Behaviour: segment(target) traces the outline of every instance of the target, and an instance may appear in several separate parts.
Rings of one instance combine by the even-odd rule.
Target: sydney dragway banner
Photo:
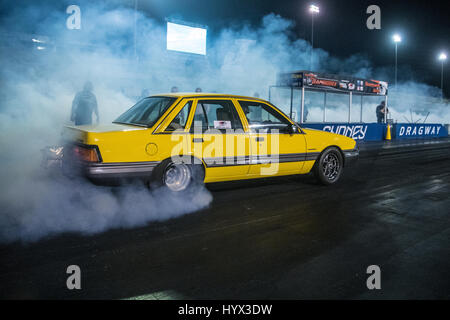
[[[425,138],[448,137],[448,132],[446,127],[440,124],[394,124],[394,133],[395,131],[394,137],[397,139],[412,139]]]
[[[331,132],[349,137],[359,141],[380,141],[385,139],[387,127],[387,124],[369,123],[303,123],[302,127]],[[429,138],[448,137],[448,132],[446,127],[440,124],[407,124],[397,123],[391,128],[391,132],[393,139],[414,139]]]
[[[379,141],[383,140],[386,130],[386,125],[382,124],[372,123],[303,123],[302,127],[315,129],[334,133],[347,136],[356,140],[373,141]]]

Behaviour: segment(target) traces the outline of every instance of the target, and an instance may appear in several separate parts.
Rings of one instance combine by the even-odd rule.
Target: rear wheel
[[[167,159],[155,168],[150,182],[150,186],[155,187],[167,187],[170,191],[177,192],[181,192],[187,190],[193,186],[203,184],[204,174],[202,165],[197,164],[177,163],[170,160],[172,159]]]
[[[336,147],[332,147],[327,149],[321,154],[319,158],[316,162],[314,169],[314,173],[316,177],[322,184],[326,185],[330,185],[336,183],[339,179],[342,174],[343,170],[343,158],[341,153]]]
[[[191,169],[185,164],[177,164],[171,163],[166,169],[163,175],[163,184],[168,187],[172,191],[176,192],[185,190],[191,182],[192,174]]]

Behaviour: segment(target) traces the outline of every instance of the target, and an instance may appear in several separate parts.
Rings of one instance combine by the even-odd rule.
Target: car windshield
[[[177,99],[173,97],[149,97],[143,99],[138,102],[132,107],[127,111],[117,118],[113,123],[119,123],[150,127],[154,125],[156,122],[168,108]]]

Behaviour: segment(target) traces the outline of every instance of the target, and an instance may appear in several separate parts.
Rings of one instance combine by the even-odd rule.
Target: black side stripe
[[[228,166],[251,165],[257,164],[276,163],[299,162],[316,160],[320,153],[316,152],[314,153],[299,153],[291,154],[267,155],[250,156],[232,157],[219,157],[205,158],[203,159],[207,167],[223,167]]]
[[[310,161],[315,160],[319,157],[320,153],[321,152],[314,152],[312,153],[307,153],[306,157],[306,161]]]

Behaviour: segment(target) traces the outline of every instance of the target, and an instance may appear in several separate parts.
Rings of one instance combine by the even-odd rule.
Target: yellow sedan
[[[143,99],[108,125],[68,126],[64,133],[65,143],[63,167],[79,171],[96,183],[113,182],[139,178],[153,186],[164,186],[173,191],[182,191],[195,184],[287,175],[314,173],[322,184],[335,184],[343,174],[343,168],[359,156],[355,140],[344,136],[322,131],[302,128],[268,101],[250,97],[220,94],[190,93],[173,93],[151,96]]]

